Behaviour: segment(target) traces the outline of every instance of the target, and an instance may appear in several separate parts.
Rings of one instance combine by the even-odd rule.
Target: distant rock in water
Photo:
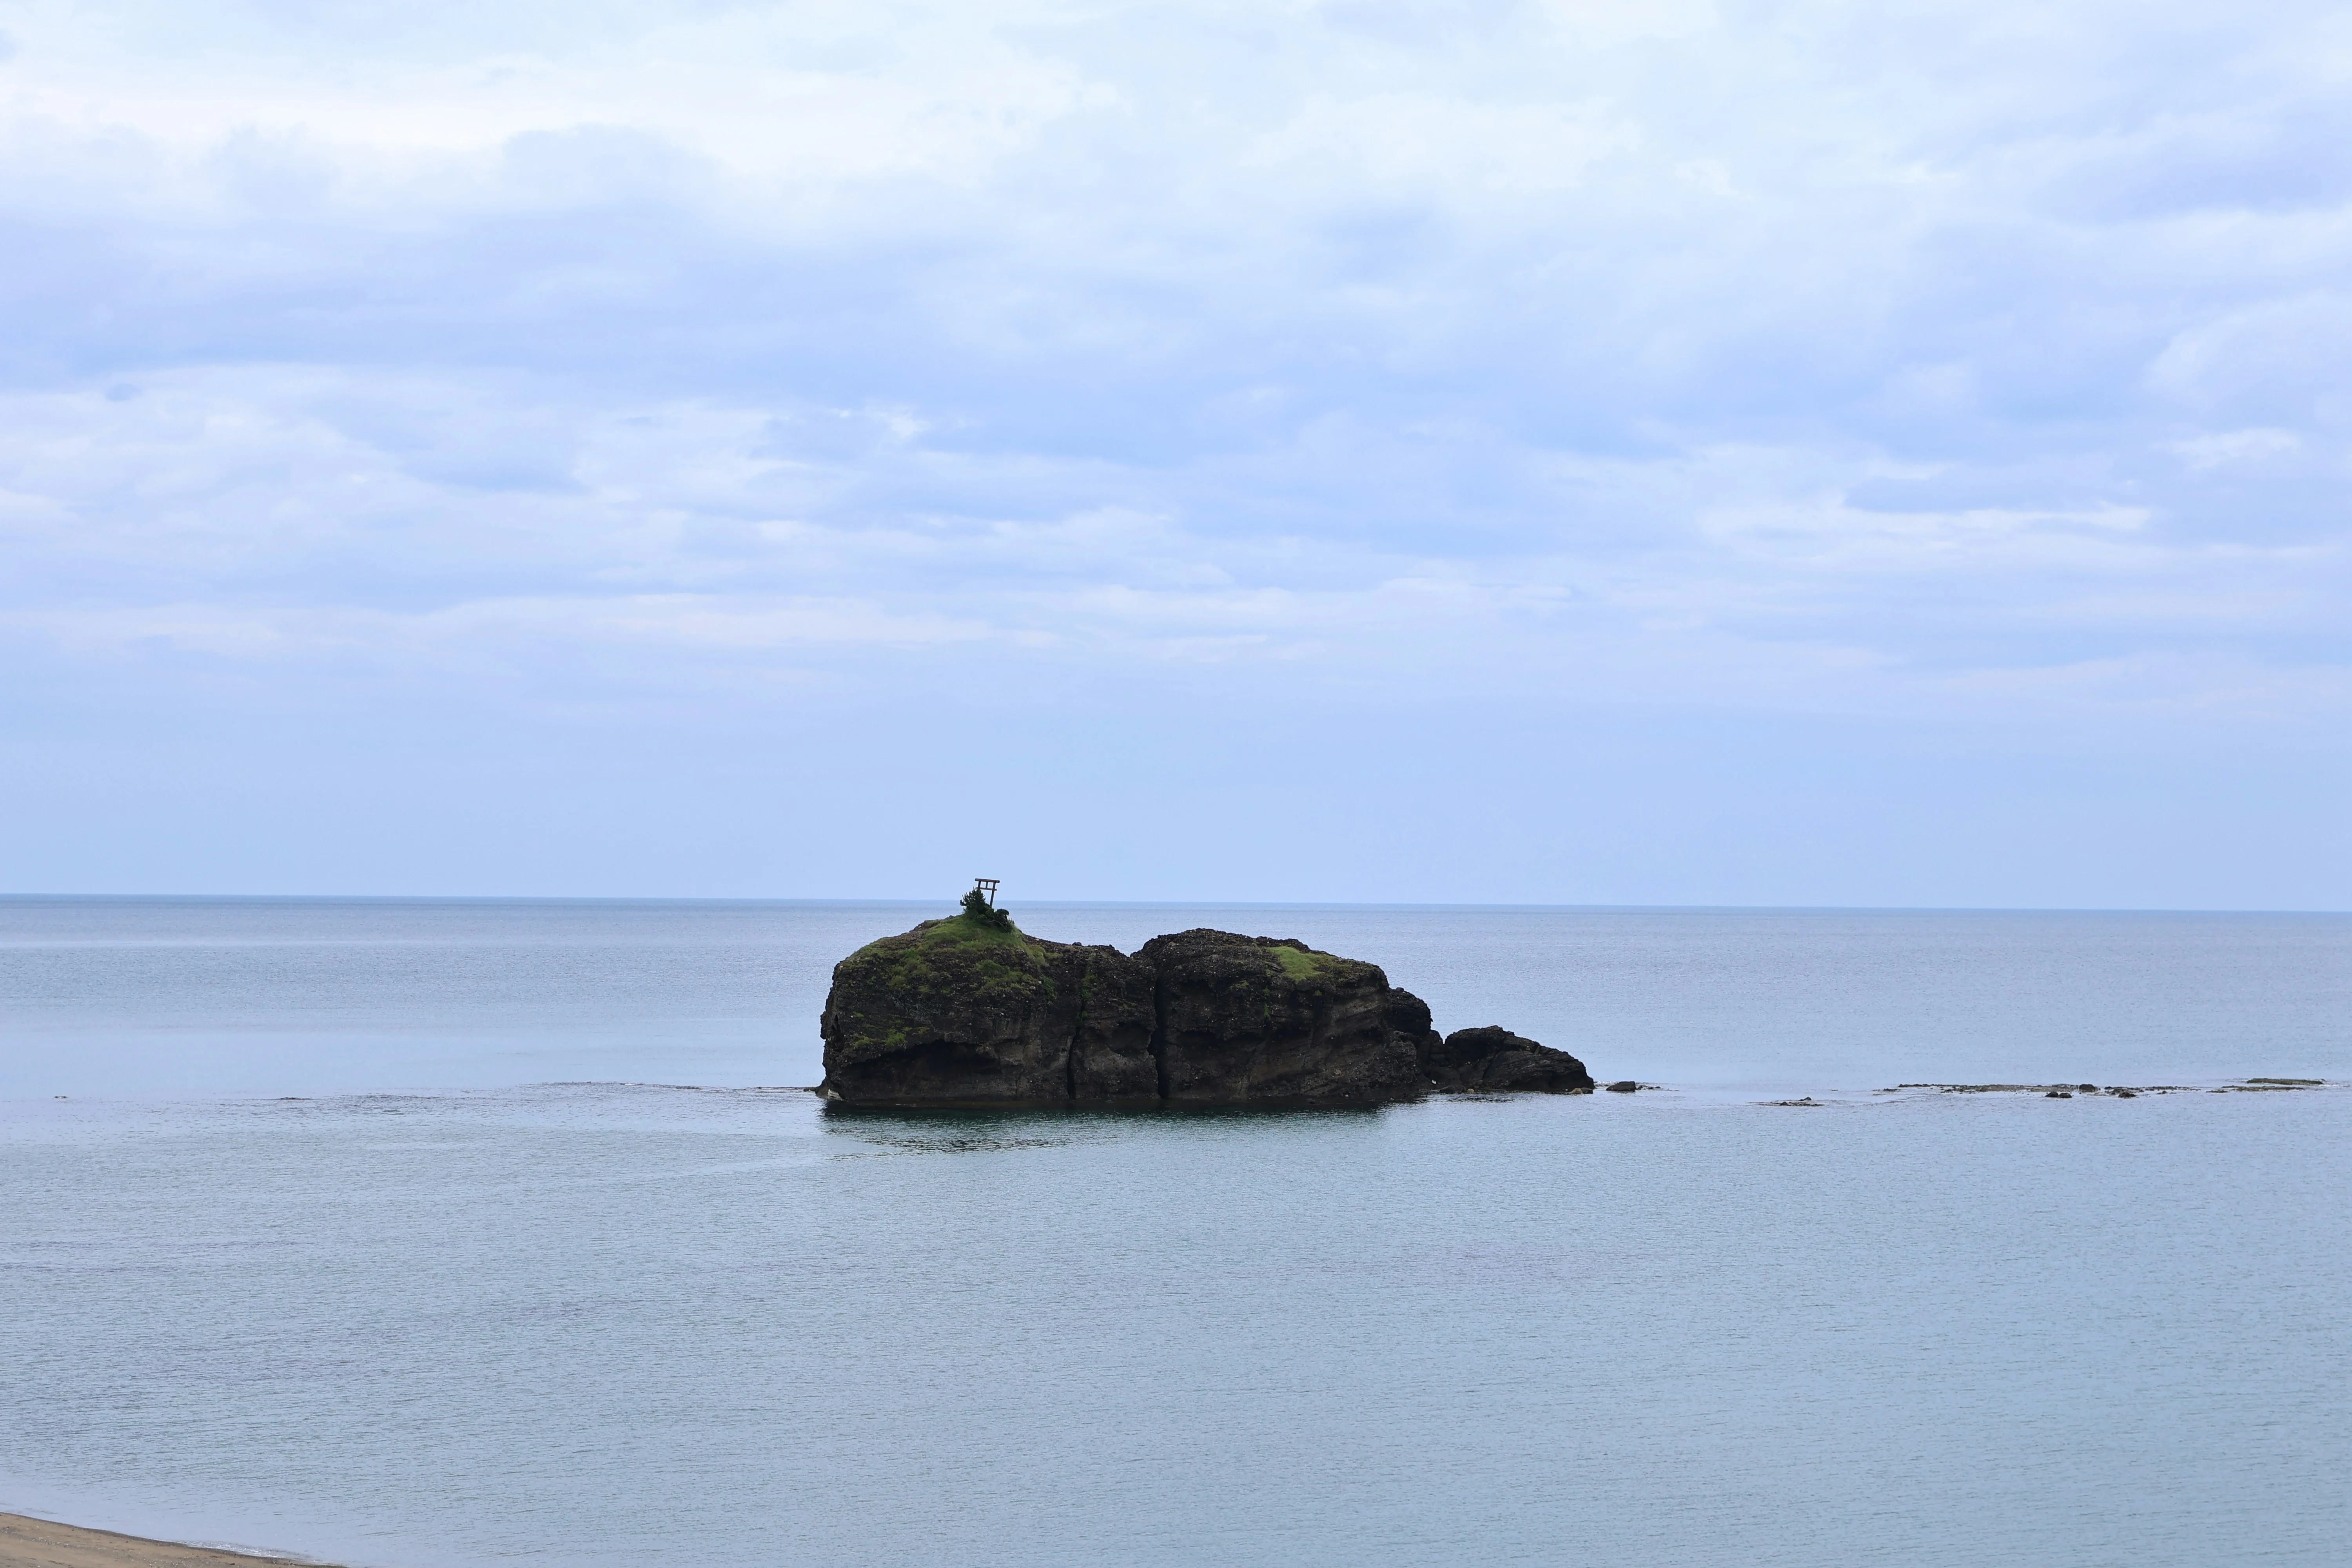
[[[1591,1093],[1595,1082],[1581,1061],[1566,1052],[1546,1047],[1496,1026],[1458,1030],[1423,1053],[1423,1071],[1441,1091],[1482,1092],[1532,1090],[1563,1093]]]
[[[1442,1041],[1422,1000],[1391,985],[1379,966],[1316,951],[1297,941],[1197,930],[1154,938],[1131,957],[1109,947],[1050,942],[1024,935],[997,910],[925,921],[907,932],[868,944],[836,965],[823,1020],[826,1099],[852,1104],[1379,1103],[1415,1099],[1434,1089],[1590,1089],[1592,1081],[1575,1058],[1499,1029],[1466,1030]]]

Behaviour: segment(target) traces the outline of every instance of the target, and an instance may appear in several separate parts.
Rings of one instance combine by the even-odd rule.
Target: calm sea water
[[[17,900],[0,916],[0,1507],[398,1568],[550,1565],[1115,1564],[2337,1564],[2352,1559],[2352,1091],[2076,1099],[1872,1093],[1916,1079],[2217,1084],[2252,1075],[2352,1079],[2352,919],[2342,917],[1024,907],[1037,934],[1119,943],[1199,923],[1290,935],[1382,963],[1451,1026],[1503,1022],[1664,1093],[1431,1103],[1358,1114],[843,1116],[783,1088],[818,1076],[814,1017],[835,958],[929,911],[904,906]]]

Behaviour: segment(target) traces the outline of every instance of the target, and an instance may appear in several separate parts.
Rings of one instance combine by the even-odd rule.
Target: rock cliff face
[[[1391,1100],[1413,1098],[1429,1091],[1417,1062],[1424,1037],[1434,1042],[1426,1006],[1408,993],[1391,988],[1380,967],[1317,952],[1294,940],[1241,936],[1209,929],[1152,938],[1136,955],[1155,974],[1157,1049],[1163,1097],[1173,1101],[1304,1100]]]
[[[1053,943],[960,916],[923,922],[908,932],[870,943],[836,965],[822,1026],[828,1098],[855,1102],[966,1103],[1157,1100],[1152,974],[1147,967],[1110,948]]]
[[[966,916],[933,921],[866,946],[837,965],[823,1021],[826,1098],[851,1104],[1382,1103],[1444,1090],[1590,1089],[1591,1081],[1575,1058],[1497,1029],[1468,1030],[1440,1039],[1421,1000],[1390,985],[1379,966],[1314,951],[1299,942],[1199,930],[1155,938],[1130,958],[1112,948],[1041,942],[1002,921]]]

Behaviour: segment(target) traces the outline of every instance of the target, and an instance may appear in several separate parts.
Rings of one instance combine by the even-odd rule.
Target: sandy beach
[[[8,1513],[0,1513],[0,1568],[298,1568],[298,1560],[255,1555],[142,1539],[107,1531],[91,1530]],[[301,1563],[299,1568],[321,1568],[316,1563]]]

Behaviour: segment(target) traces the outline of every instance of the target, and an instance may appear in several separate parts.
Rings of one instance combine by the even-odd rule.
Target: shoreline
[[[0,1511],[0,1568],[331,1568],[310,1559],[254,1554],[229,1550],[159,1541],[75,1526],[26,1515]]]

